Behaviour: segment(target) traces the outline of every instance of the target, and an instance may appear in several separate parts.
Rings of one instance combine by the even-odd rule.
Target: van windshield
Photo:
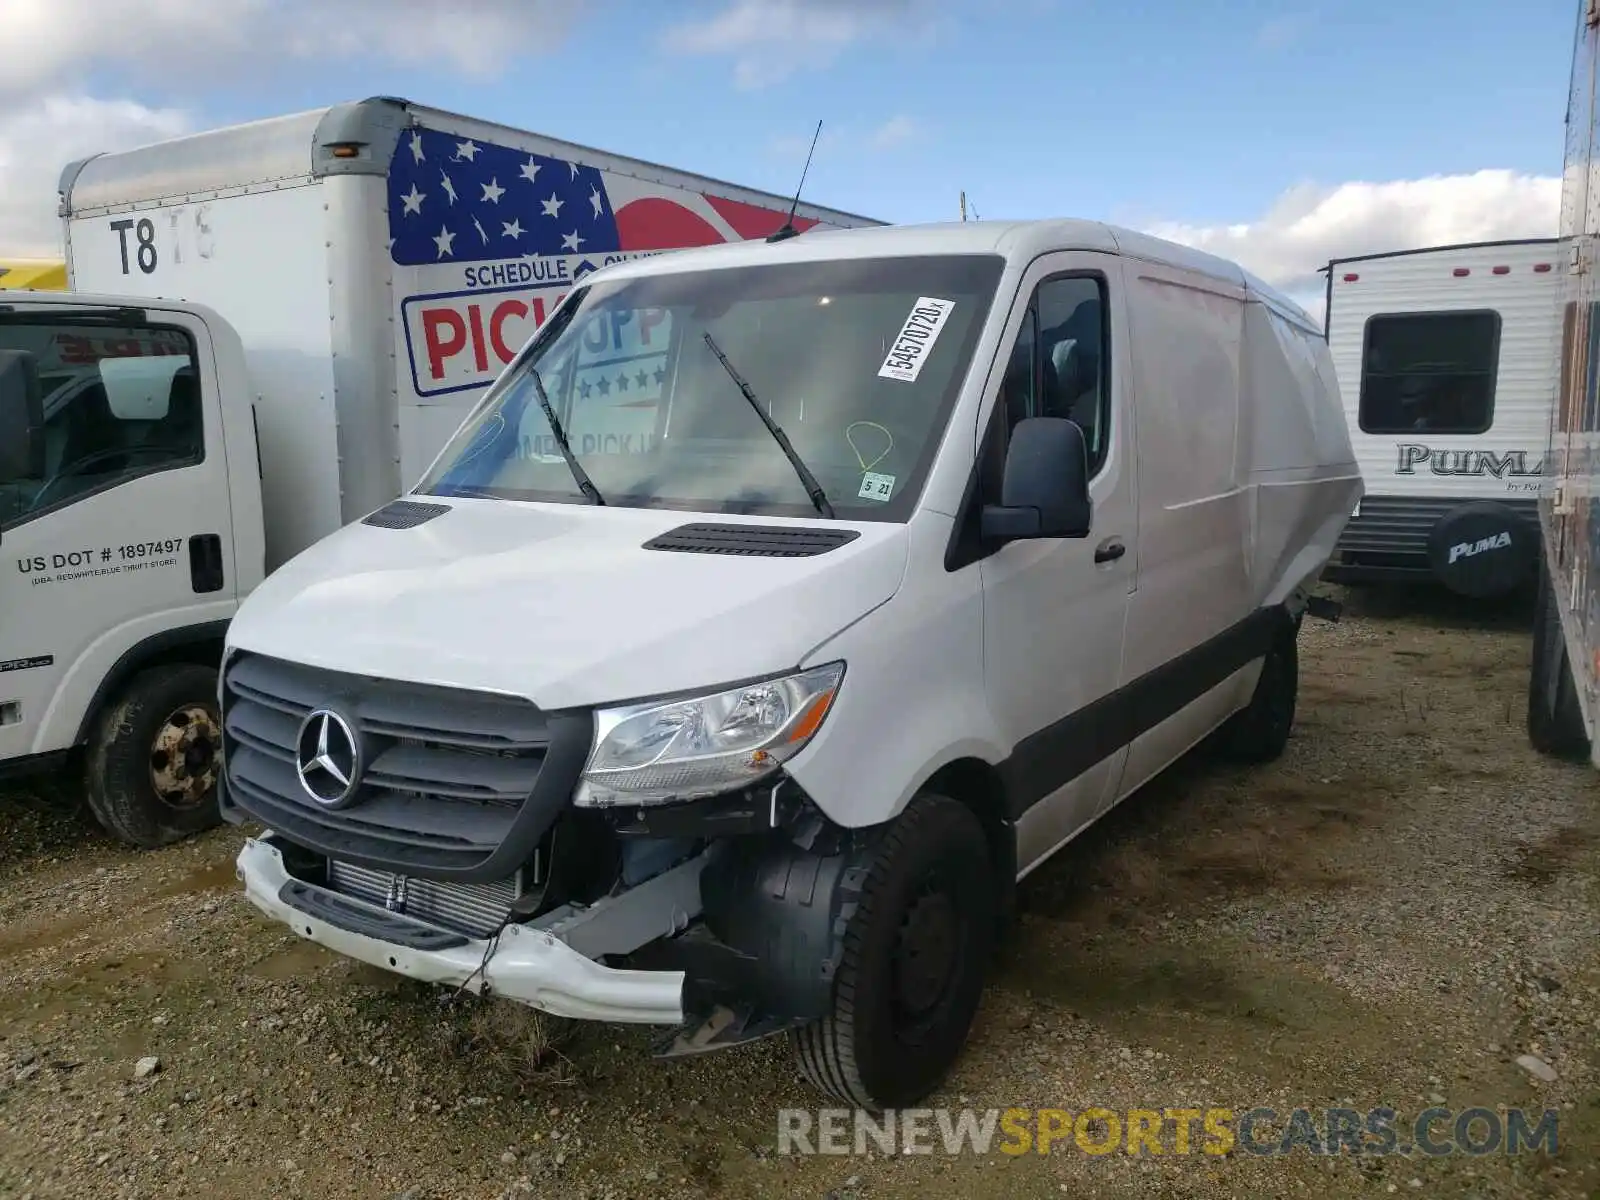
[[[563,458],[540,401],[536,372],[574,455],[606,505],[817,517],[806,485],[716,352],[720,350],[820,485],[836,517],[855,520],[906,520],[920,492],[1004,266],[999,255],[834,260],[676,273],[584,286],[555,314],[448,444],[417,489],[422,494],[589,503]]]

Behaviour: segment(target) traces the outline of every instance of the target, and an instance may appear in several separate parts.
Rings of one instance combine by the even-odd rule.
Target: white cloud
[[[1308,13],[1292,13],[1266,20],[1258,29],[1256,35],[1256,44],[1259,49],[1271,51],[1284,49],[1300,41],[1309,31],[1312,22]]]
[[[921,123],[904,114],[893,116],[874,126],[848,124],[843,127],[824,125],[816,143],[816,161],[839,157],[862,158],[897,149],[925,136],[927,128]],[[797,165],[803,162],[811,146],[811,134],[786,134],[772,137],[767,146],[768,152],[775,157],[793,160]]]
[[[188,116],[179,110],[150,108],[129,100],[105,100],[57,95],[45,97],[27,106],[0,111],[0,177],[7,181],[0,191],[0,257],[60,257],[63,251],[56,201],[56,189],[61,169],[67,162],[93,153],[120,149],[181,134],[191,126]]]
[[[1488,169],[1473,173],[1384,182],[1350,182],[1330,187],[1307,184],[1288,189],[1260,218],[1232,225],[1203,225],[1173,221],[1142,222],[1141,227],[1152,234],[1230,258],[1301,301],[1316,315],[1322,313],[1323,279],[1317,272],[1332,258],[1435,245],[1558,235],[1561,179]]]
[[[910,116],[898,115],[889,119],[872,131],[869,139],[874,148],[885,149],[902,144],[917,137],[921,131],[917,123]]]
[[[147,84],[199,93],[249,77],[265,81],[291,61],[330,63],[365,57],[408,67],[437,67],[480,78],[497,74],[518,59],[560,45],[576,22],[577,6],[561,0],[477,0],[454,9],[429,0],[0,0],[0,22],[5,50],[0,69],[0,255],[60,254],[54,191],[61,167],[74,158],[169,137],[206,122],[181,111],[88,94],[81,81],[102,68],[114,71],[134,88]]]
[[[271,69],[287,57],[319,61],[369,56],[404,65],[442,65],[475,77],[496,74],[517,57],[559,44],[575,22],[575,6],[556,0],[479,0],[453,8],[428,0],[159,0],[0,0],[0,29],[4,29],[6,52],[0,59],[0,92],[26,93],[109,62],[128,74],[171,82],[174,73],[191,85],[198,75],[225,78],[239,70]]]
[[[746,89],[777,83],[800,69],[828,66],[854,43],[891,31],[917,38],[930,24],[919,12],[915,21],[902,23],[912,9],[911,0],[731,0],[722,11],[708,19],[683,23],[667,31],[666,44],[670,50],[693,55],[717,55],[733,57],[736,83]]]

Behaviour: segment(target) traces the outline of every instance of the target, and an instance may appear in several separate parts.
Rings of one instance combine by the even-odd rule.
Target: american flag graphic
[[[535,257],[584,256],[673,249],[767,236],[782,225],[787,212],[663,186],[629,176],[605,175],[596,167],[417,126],[402,136],[387,177],[392,259],[398,265],[415,266]],[[793,224],[802,231],[818,223],[798,216]]]

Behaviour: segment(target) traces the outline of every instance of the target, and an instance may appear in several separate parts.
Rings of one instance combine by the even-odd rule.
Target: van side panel
[[[1254,298],[1244,312],[1240,452],[1251,490],[1249,584],[1253,606],[1279,604],[1298,588],[1312,583],[1331,554],[1363,487],[1343,415],[1331,357],[1324,339],[1293,323]]]
[[[1246,554],[1250,507],[1238,455],[1240,367],[1244,289],[1223,281],[1141,262],[1128,263],[1128,294],[1133,342],[1139,492],[1138,499],[1140,549],[1136,590],[1131,594],[1122,674],[1125,685],[1220,637],[1251,613]],[[1242,700],[1249,667],[1236,671],[1131,743],[1120,790],[1123,795],[1138,787],[1188,749]]]
[[[234,325],[245,349],[259,435],[268,572],[342,524],[334,381],[330,347],[329,238],[322,187],[309,182],[215,199],[184,196],[156,207],[77,214],[67,223],[75,291],[176,297],[209,305]],[[154,247],[141,255],[140,240]]]
[[[1132,342],[1139,487],[1139,574],[1131,604],[1124,676],[1133,680],[1229,627],[1249,611],[1243,532],[1247,522],[1247,498],[1239,473],[1237,455],[1243,291],[1223,283],[1141,262],[1129,262],[1127,273]]]

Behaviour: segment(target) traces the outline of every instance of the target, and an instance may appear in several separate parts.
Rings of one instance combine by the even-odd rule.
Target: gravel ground
[[[1393,1107],[1407,1119],[1431,1104],[1559,1111],[1558,1153],[1412,1156],[1088,1155],[1064,1140],[1049,1155],[793,1156],[777,1154],[777,1108],[816,1108],[779,1041],[674,1064],[650,1061],[643,1030],[548,1025],[499,1003],[463,1002],[348,963],[268,927],[239,898],[231,867],[240,833],[229,828],[160,853],[137,855],[115,846],[72,809],[70,787],[0,797],[0,1195],[43,1197],[601,1197],[1348,1196],[1592,1197],[1600,1194],[1600,813],[1593,774],[1533,756],[1522,729],[1529,638],[1526,608],[1494,612],[1377,592],[1352,594],[1342,624],[1306,623],[1298,732],[1280,763],[1246,771],[1186,761],[1024,882],[1021,919],[960,1068],[931,1106],[1103,1108]]]

